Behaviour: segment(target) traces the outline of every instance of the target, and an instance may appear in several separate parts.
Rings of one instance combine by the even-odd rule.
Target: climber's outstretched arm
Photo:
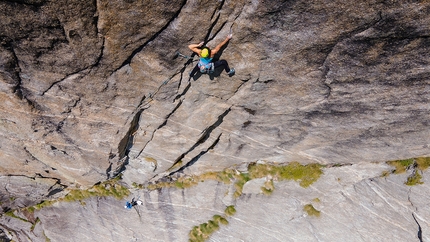
[[[229,34],[224,41],[217,45],[215,48],[211,50],[211,57],[213,58],[220,50],[232,37],[232,36],[233,35]]]
[[[198,44],[191,44],[187,47],[191,50],[200,56],[201,51],[202,50],[198,48],[201,47],[203,44],[203,42],[202,42]]]

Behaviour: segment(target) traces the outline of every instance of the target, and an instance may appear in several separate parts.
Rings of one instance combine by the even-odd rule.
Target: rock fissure
[[[210,41],[214,39],[227,23],[227,21],[223,22],[217,31],[211,36],[211,34],[213,31],[213,30],[217,24],[219,20],[220,16],[220,14],[219,13],[216,19],[211,25],[208,30],[207,34],[204,39],[206,40],[205,43],[205,44]]]
[[[48,166],[43,162],[37,158],[29,151],[27,147],[24,147],[23,149],[28,156],[34,161],[36,161],[42,163],[45,167],[46,168],[50,166]]]
[[[14,63],[16,69],[13,71],[15,72],[14,75],[16,79],[16,83],[13,87],[12,89],[13,93],[17,95],[21,100],[25,99],[28,105],[29,103],[29,106],[33,107],[32,102],[26,97],[26,93],[23,89],[22,85],[21,70],[22,70],[19,63],[19,60],[14,49],[13,44],[14,43],[9,43],[10,50],[12,54]]]
[[[412,213],[412,216],[418,227],[418,229],[417,236],[420,242],[423,242],[422,232],[422,228],[421,228],[420,224],[416,218],[414,213]]]
[[[211,19],[213,19],[214,15],[215,17],[216,12],[222,11],[221,10],[225,2],[225,0],[221,0],[220,2],[221,2],[219,6],[214,9],[214,11],[211,16]]]
[[[219,143],[222,133],[220,133],[216,139],[207,149],[202,151],[196,156],[192,158],[191,158],[189,162],[182,166],[176,171],[171,172],[168,176],[171,176],[175,174],[175,173],[179,173],[186,169],[187,168],[195,164],[200,158],[211,150],[213,150],[215,146]]]
[[[154,40],[169,27],[174,20],[178,17],[182,10],[185,5],[186,5],[187,1],[188,0],[183,0],[181,5],[178,10],[163,27],[150,38],[144,43],[132,52],[130,56],[117,68],[111,73],[113,73],[117,71],[123,67],[130,64],[135,55],[142,51],[148,44]]]
[[[171,168],[178,164],[184,157],[206,141],[210,136],[213,130],[217,128],[223,121],[223,120],[228,114],[231,110],[231,107],[226,110],[219,116],[218,117],[217,121],[212,124],[202,131],[202,133],[193,146],[183,153],[177,158],[176,159],[171,167]]]
[[[107,171],[109,170],[112,174],[107,177],[114,177],[116,176],[125,170],[127,165],[128,165],[129,153],[134,141],[134,136],[138,130],[139,128],[139,124],[141,116],[141,115],[146,108],[142,108],[135,114],[130,124],[129,130],[128,130],[126,134],[120,142],[118,146],[118,153],[119,157],[117,163],[119,163],[116,169],[112,170],[111,163],[109,166],[106,170]]]
[[[166,125],[170,116],[174,114],[181,105],[182,104],[182,100],[181,99],[171,112],[167,114],[165,118],[163,123],[158,126],[152,133],[150,139],[144,144],[142,149],[141,149],[136,157],[139,157],[145,149],[148,144],[152,141],[154,137],[156,132]],[[154,170],[155,171],[157,166],[156,165]]]
[[[164,122],[155,129],[158,130],[165,126],[166,125],[168,121],[172,114],[173,115],[175,113],[182,104],[182,100],[179,100],[177,104],[171,112],[167,114],[165,118],[164,117]]]
[[[174,99],[174,101],[178,100],[179,99],[185,95],[187,93],[191,86],[191,81],[188,81],[187,85],[181,93],[176,95]]]
[[[235,89],[232,96],[236,95],[237,93],[242,87],[245,83],[249,81],[249,79],[245,79],[247,80],[241,80],[241,84]],[[227,99],[228,101],[231,97]]]

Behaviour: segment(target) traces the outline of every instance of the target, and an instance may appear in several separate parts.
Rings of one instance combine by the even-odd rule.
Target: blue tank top
[[[213,58],[200,58],[198,65],[201,66],[206,66],[210,63],[211,63]]]

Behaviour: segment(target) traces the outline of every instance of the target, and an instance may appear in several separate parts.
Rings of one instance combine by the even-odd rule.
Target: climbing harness
[[[198,64],[197,64],[199,68],[201,73],[206,74],[213,73],[214,71],[214,63],[212,62],[212,58],[200,58]]]
[[[200,72],[203,74],[210,74],[214,72],[214,64],[213,62],[206,64],[201,64],[199,61],[198,65],[200,69]]]

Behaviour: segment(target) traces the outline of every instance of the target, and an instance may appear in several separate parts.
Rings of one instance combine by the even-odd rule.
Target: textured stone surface
[[[261,191],[261,180],[251,180],[245,186],[244,193],[237,199],[233,197],[229,186],[213,181],[200,182],[197,186],[185,189],[167,188],[152,191],[136,190],[130,197],[139,198],[144,203],[131,210],[124,209],[124,200],[119,201],[112,198],[92,198],[80,203],[57,203],[34,213],[40,220],[34,227],[35,233],[29,233],[33,241],[45,241],[45,237],[53,241],[186,241],[192,228],[213,219],[214,214],[227,217],[228,225],[221,224],[219,230],[215,231],[208,241],[399,241],[426,241],[430,240],[429,227],[428,196],[422,195],[429,193],[429,172],[423,172],[423,184],[411,187],[403,184],[407,175],[391,175],[381,179],[380,174],[390,167],[384,164],[359,163],[349,166],[326,168],[322,177],[308,188],[304,188],[295,182],[275,182],[275,189],[271,195],[264,195]],[[19,231],[12,238],[24,238],[31,224],[8,216],[3,216],[0,221]],[[314,208],[320,212],[319,216],[308,215],[304,210],[305,204],[312,204]],[[224,214],[225,208],[231,205],[235,207],[236,213],[230,217]],[[255,183],[259,189],[248,189]]]
[[[357,1],[346,4],[342,1],[155,1],[108,0],[86,1],[9,0],[0,2],[0,159],[0,179],[18,189],[8,192],[7,187],[0,189],[2,211],[37,203],[43,199],[62,194],[65,188],[84,188],[123,172],[123,179],[128,185],[156,180],[172,173],[197,174],[262,160],[283,163],[290,162],[331,164],[363,164],[430,155],[429,101],[430,97],[429,42],[430,5],[428,1]],[[213,48],[231,31],[233,38],[218,57],[227,60],[237,73],[231,77],[218,71],[211,75],[199,75],[189,80],[188,73],[197,62],[175,57],[176,50],[189,56],[188,44],[204,41]],[[410,236],[413,222],[409,213],[406,227]],[[427,203],[416,201],[417,209]],[[315,228],[325,231],[323,225],[315,224]],[[426,218],[416,212],[416,220]],[[331,192],[333,183],[324,188]],[[160,240],[172,240],[167,236]],[[382,179],[380,188],[385,189]]]

